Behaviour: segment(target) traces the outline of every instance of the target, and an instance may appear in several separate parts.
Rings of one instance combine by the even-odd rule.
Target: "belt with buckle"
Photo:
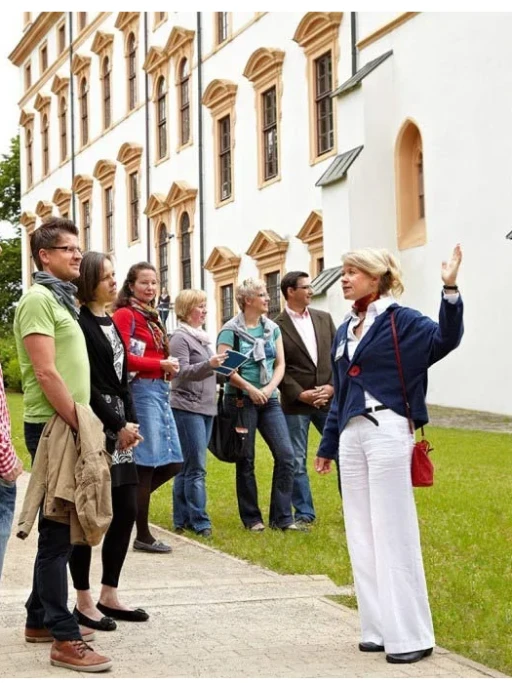
[[[362,414],[362,418],[363,417],[373,422],[376,426],[380,426],[378,422],[372,415],[372,413],[389,409],[384,405],[377,405],[366,408]]]

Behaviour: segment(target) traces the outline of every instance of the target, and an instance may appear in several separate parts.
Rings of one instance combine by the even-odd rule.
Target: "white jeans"
[[[341,435],[339,445],[340,468],[345,526],[358,603],[363,643],[368,641],[384,645],[387,653],[405,653],[434,647],[435,642],[422,559],[418,523],[410,471],[413,438],[409,431],[407,420],[389,409],[371,414],[379,423],[379,427],[363,416],[352,418]]]

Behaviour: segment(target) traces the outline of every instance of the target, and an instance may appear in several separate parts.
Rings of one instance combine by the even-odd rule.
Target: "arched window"
[[[179,70],[179,96],[180,118],[180,144],[184,145],[188,143],[190,136],[190,108],[189,85],[190,72],[189,71],[188,60],[184,58],[181,62]]]
[[[166,89],[165,80],[162,76],[158,81],[157,90],[157,115],[158,137],[158,142],[157,149],[158,159],[161,159],[165,157],[167,153],[167,131],[166,108]]]
[[[110,62],[107,56],[103,62],[102,76],[103,84],[103,116],[104,130],[110,127],[112,118],[111,113],[111,79]]]
[[[66,98],[62,97],[59,104],[59,112],[60,134],[60,159],[62,163],[67,157],[67,105]]]
[[[426,202],[424,178],[424,160],[421,134],[417,126],[411,121],[407,121],[403,126],[398,136],[396,144],[397,213],[397,221],[398,225],[397,238],[399,250],[420,246],[426,244]]]
[[[31,187],[33,184],[33,143],[32,130],[29,128],[27,128],[26,133],[26,152],[27,174],[27,187]]]
[[[43,161],[43,176],[48,175],[50,167],[49,160],[49,126],[48,117],[44,114],[42,121],[42,139]]]
[[[167,228],[165,224],[161,224],[158,233],[158,268],[160,284],[160,289],[164,288],[168,289],[168,245]]]
[[[137,91],[136,68],[136,43],[134,33],[129,33],[127,44],[128,76],[128,104],[129,112],[135,108],[137,101]]]
[[[81,142],[82,146],[86,145],[88,141],[88,136],[89,132],[88,127],[88,88],[87,79],[83,78],[80,84],[79,94],[80,104],[81,130]]]
[[[191,246],[190,219],[188,213],[184,212],[181,217],[180,222],[181,250],[181,261],[182,289],[190,289],[192,286],[191,259]]]

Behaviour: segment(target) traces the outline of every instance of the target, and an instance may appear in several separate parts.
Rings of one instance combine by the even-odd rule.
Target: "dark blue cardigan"
[[[439,318],[439,324],[413,309],[393,304],[376,319],[358,345],[350,362],[346,353],[334,360],[341,341],[346,341],[350,319],[341,324],[337,332],[331,352],[333,372],[334,395],[317,455],[326,458],[337,458],[340,435],[350,418],[363,413],[365,409],[365,391],[369,392],[379,402],[402,416],[407,415],[397,366],[391,326],[391,311],[395,311],[395,320],[408,400],[415,427],[418,428],[429,422],[425,399],[427,390],[427,371],[430,366],[444,357],[459,345],[463,334],[463,304],[460,295],[456,303],[450,303],[442,297]]]

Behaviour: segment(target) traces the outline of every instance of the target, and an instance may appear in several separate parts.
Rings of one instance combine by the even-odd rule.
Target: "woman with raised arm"
[[[428,368],[459,346],[463,333],[463,306],[457,283],[457,276],[462,257],[461,247],[457,245],[449,262],[443,262],[441,272],[443,287],[438,323],[410,308],[401,306],[394,297],[403,292],[399,263],[388,250],[363,249],[347,253],[342,258],[341,284],[345,299],[355,301],[352,310],[338,329],[332,349],[334,396],[315,463],[318,473],[328,473],[331,461],[339,454],[339,461],[345,526],[358,604],[362,635],[359,649],[364,652],[385,651],[389,663],[412,663],[431,655],[435,641],[423,565],[416,508],[411,479],[411,459],[414,440],[407,414],[411,416],[415,429],[428,423],[426,396]],[[394,322],[404,378],[408,409],[400,377],[393,331]]]

